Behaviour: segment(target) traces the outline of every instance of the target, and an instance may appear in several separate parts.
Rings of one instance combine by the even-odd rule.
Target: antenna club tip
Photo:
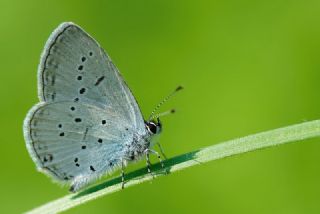
[[[176,91],[182,90],[184,88],[182,86],[178,86],[176,89]]]
[[[175,109],[171,109],[170,113],[175,113],[177,111]]]

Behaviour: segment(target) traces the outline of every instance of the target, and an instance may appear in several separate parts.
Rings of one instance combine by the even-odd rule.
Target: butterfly
[[[80,27],[73,23],[67,22],[59,25],[53,32],[49,38],[42,53],[38,70],[38,94],[40,102],[32,107],[25,118],[23,128],[27,149],[38,170],[48,175],[57,181],[70,185],[70,191],[76,192],[94,181],[98,178],[117,169],[121,168],[122,182],[122,189],[124,185],[124,168],[129,162],[136,161],[145,156],[147,160],[148,171],[151,172],[149,154],[156,154],[163,165],[159,152],[151,149],[157,136],[162,132],[162,126],[159,117],[164,114],[153,115],[159,106],[152,112],[149,119],[145,121],[133,95],[108,55],[94,39]],[[175,93],[171,93],[161,104]],[[183,88],[178,87],[175,92]]]

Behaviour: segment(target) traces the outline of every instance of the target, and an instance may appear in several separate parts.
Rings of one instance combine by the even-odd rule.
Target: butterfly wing
[[[57,180],[66,182],[81,178],[86,179],[88,181],[113,170],[121,164],[121,157],[123,157],[124,147],[128,144],[132,143],[134,133],[127,128],[131,124],[119,123],[121,116],[110,108],[104,109],[88,104],[77,103],[68,101],[61,101],[52,103],[42,103],[35,106],[29,113],[24,122],[25,130],[24,134],[27,141],[27,148],[33,159],[37,164],[38,169],[52,176]]]
[[[143,134],[145,131],[143,118],[138,105],[135,99],[117,69],[112,62],[110,58],[94,39],[78,26],[72,23],[62,23],[51,35],[46,44],[43,52],[38,70],[38,83],[39,97],[40,101],[48,102],[67,101],[72,101],[91,104],[99,107],[103,109],[110,107],[116,109],[125,121],[132,124],[137,132]]]

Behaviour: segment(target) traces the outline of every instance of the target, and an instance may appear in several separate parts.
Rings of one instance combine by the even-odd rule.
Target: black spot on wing
[[[75,122],[79,123],[80,122],[83,120],[80,118],[75,118]]]
[[[84,94],[86,90],[85,88],[81,88],[79,91],[80,94]]]
[[[55,84],[55,80],[56,76],[54,75],[52,75],[51,80],[51,85],[53,86]]]
[[[102,76],[98,78],[95,84],[95,86],[97,86],[104,80],[105,76]]]
[[[53,159],[53,155],[51,154],[46,154],[43,158],[43,162],[51,162]]]
[[[53,92],[51,95],[51,99],[54,100],[56,96],[56,92]]]
[[[80,71],[83,70],[84,66],[83,65],[79,65],[81,66],[78,66],[78,70]]]
[[[91,165],[90,166],[90,170],[94,172],[95,171],[96,171],[94,167]]]

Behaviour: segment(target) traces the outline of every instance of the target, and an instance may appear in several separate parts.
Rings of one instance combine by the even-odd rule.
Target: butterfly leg
[[[149,153],[150,152],[148,148],[145,152],[146,156],[146,160],[148,173],[151,173],[151,165]]]
[[[143,152],[145,152],[146,158],[147,167],[148,173],[150,173],[153,177],[152,171],[151,173],[151,169],[150,154],[150,149],[147,149]]]
[[[167,158],[161,145],[159,142],[155,143],[158,145],[161,155],[164,157],[165,161]]]
[[[155,154],[157,157],[160,163],[162,168],[164,168],[164,165],[160,155],[157,151],[153,150],[150,150],[149,148],[149,152]]]
[[[124,161],[122,158],[121,163],[121,167],[122,165],[121,170],[121,177],[122,185],[122,189],[124,189],[125,180],[124,167]]]

